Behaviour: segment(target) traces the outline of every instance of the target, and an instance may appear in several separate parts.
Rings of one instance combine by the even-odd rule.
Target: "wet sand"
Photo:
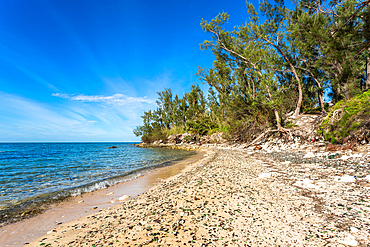
[[[0,228],[0,246],[11,246],[13,247],[22,246],[44,235],[52,229],[60,225],[111,207],[121,203],[120,197],[130,196],[125,200],[131,199],[144,192],[162,181],[179,173],[190,164],[195,162],[203,157],[204,152],[199,152],[187,159],[168,166],[144,172],[145,175],[111,187],[82,195],[60,203],[52,205],[43,213],[32,218],[6,226]]]

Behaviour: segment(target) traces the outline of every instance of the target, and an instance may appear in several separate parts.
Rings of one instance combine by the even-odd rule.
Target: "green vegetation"
[[[249,141],[268,128],[275,128],[284,133],[287,127],[295,127],[290,123],[282,126],[285,114],[291,111],[296,118],[301,112],[326,112],[324,100],[324,91],[329,93],[334,102],[353,102],[349,100],[370,89],[370,1],[340,0],[329,1],[303,0],[295,2],[295,7],[291,9],[286,8],[283,0],[276,0],[273,4],[265,0],[260,3],[258,12],[250,2],[246,4],[248,14],[246,23],[231,30],[225,30],[224,25],[229,19],[228,13],[220,13],[212,21],[201,20],[202,30],[210,35],[210,39],[205,41],[200,45],[202,50],[209,50],[214,54],[215,60],[211,68],[199,68],[197,75],[200,81],[209,85],[209,92],[205,95],[198,85],[194,86],[181,97],[172,95],[171,88],[158,93],[157,110],[144,112],[143,125],[136,128],[133,133],[141,137],[145,143],[160,139],[165,139],[168,135],[189,132],[194,136],[209,135],[216,132],[224,132],[234,140]],[[367,108],[354,113],[354,109],[346,107],[340,121],[330,127],[324,123],[322,127],[327,138],[334,142],[344,140],[350,131],[355,131],[363,123],[355,117],[365,113]]]
[[[338,142],[341,143],[345,142],[352,137],[356,138],[357,134],[361,127],[365,127],[369,131],[370,119],[370,91],[366,92],[353,98],[349,100],[343,99],[334,106],[333,106],[331,110],[327,116],[323,121],[320,127],[320,131],[324,134],[326,140],[330,141],[334,143]]]

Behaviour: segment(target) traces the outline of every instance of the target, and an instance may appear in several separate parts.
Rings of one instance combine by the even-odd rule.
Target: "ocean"
[[[0,143],[0,222],[8,220],[13,217],[18,217],[23,212],[35,210],[41,206],[59,200],[104,188],[138,177],[149,170],[158,167],[168,165],[175,161],[181,160],[195,154],[195,152],[162,148],[139,148],[128,143]],[[114,145],[118,148],[108,148]]]

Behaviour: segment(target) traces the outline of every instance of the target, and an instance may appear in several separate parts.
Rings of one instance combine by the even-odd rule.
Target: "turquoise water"
[[[195,153],[193,152],[161,148],[155,148],[145,149],[136,147],[127,143],[0,143],[0,213],[32,204],[37,205],[41,203],[89,192],[125,181],[139,175],[144,170],[168,164],[174,161],[186,158]],[[110,150],[110,146],[118,147]]]

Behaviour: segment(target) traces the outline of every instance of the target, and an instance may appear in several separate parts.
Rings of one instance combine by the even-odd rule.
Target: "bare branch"
[[[343,27],[353,18],[368,4],[370,3],[370,0],[367,0],[365,1],[360,5],[361,7],[353,14],[352,15],[346,22],[335,31],[332,35],[333,38],[337,32]]]
[[[351,61],[361,54],[362,52],[370,47],[370,42],[368,42],[368,43],[362,50],[349,60],[350,61]]]

